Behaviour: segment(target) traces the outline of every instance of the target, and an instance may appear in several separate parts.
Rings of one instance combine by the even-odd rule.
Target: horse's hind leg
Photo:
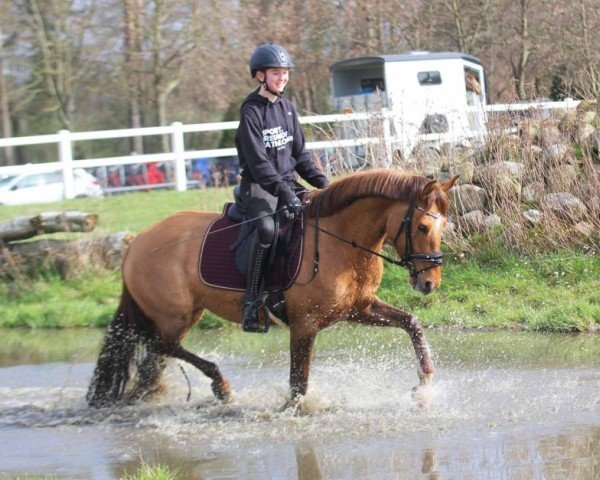
[[[138,400],[143,398],[160,390],[159,381],[163,371],[166,366],[166,360],[164,355],[160,353],[150,344],[142,361],[138,366],[137,371],[137,380],[134,388],[129,393],[127,397],[128,403],[133,403]]]
[[[365,311],[350,319],[350,320],[365,324],[376,326],[381,326],[400,327],[407,331],[411,339],[416,355],[418,363],[418,373],[421,387],[428,386],[431,382],[435,371],[430,352],[423,330],[416,316],[406,311],[396,308],[377,298],[376,298]]]
[[[201,358],[183,348],[179,343],[175,345],[166,345],[162,347],[161,351],[165,354],[190,363],[201,371],[207,376],[212,379],[211,387],[214,394],[219,400],[226,401],[230,399],[231,390],[229,382],[224,378],[216,364]]]

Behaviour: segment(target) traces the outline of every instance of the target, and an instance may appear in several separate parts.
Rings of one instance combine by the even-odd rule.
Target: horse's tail
[[[98,408],[112,406],[123,400],[131,374],[131,368],[134,360],[139,363],[140,358],[134,359],[136,352],[140,347],[150,348],[152,343],[157,337],[151,321],[142,311],[129,292],[124,283],[119,306],[105,336],[104,340],[86,397],[89,406]]]

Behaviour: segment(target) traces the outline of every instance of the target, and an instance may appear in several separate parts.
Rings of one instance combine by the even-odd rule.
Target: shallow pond
[[[303,416],[280,410],[288,394],[288,331],[274,328],[267,336],[244,334],[235,329],[208,332],[196,331],[185,341],[188,348],[206,358],[217,362],[234,387],[234,400],[225,406],[213,400],[208,379],[184,364],[190,388],[178,362],[172,362],[166,370],[166,392],[151,402],[115,410],[89,410],[83,400],[103,332],[94,330],[52,331],[0,330],[0,477],[52,475],[59,478],[117,478],[136,469],[141,462],[166,464],[179,469],[183,479],[211,479],[234,478],[261,479],[388,479],[409,478],[446,479],[600,479],[600,336],[588,335],[558,335],[506,332],[427,332],[438,370],[428,409],[418,408],[411,397],[411,389],[416,383],[415,358],[407,335],[400,331],[340,325],[319,334]]]

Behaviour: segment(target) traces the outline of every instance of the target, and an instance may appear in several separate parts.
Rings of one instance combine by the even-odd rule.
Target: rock
[[[505,245],[517,245],[520,243],[519,239],[523,238],[524,230],[524,226],[519,223],[513,223],[508,225],[508,226],[498,237],[499,242]]]
[[[452,221],[448,220],[445,226],[444,232],[443,232],[442,236],[445,237],[451,237],[457,234],[457,228],[456,224]]]
[[[585,207],[581,200],[573,195],[566,192],[546,194],[542,199],[542,205],[564,220],[575,222],[580,221],[585,212]]]
[[[487,195],[485,189],[472,185],[468,184],[455,186],[448,191],[451,203],[451,209],[459,215],[476,210],[484,210],[487,203]]]
[[[571,190],[577,181],[578,177],[578,169],[572,165],[560,165],[550,169],[547,179],[549,189],[553,192],[567,191]]]
[[[503,161],[487,165],[481,166],[475,169],[474,176],[474,182],[477,183],[482,184],[489,180],[490,180],[499,175],[508,175],[518,182],[520,182],[524,171],[524,166],[522,163],[511,161]]]
[[[525,151],[531,159],[539,159],[543,158],[543,149],[540,147],[536,145],[530,145],[528,149],[525,150]]]
[[[596,111],[598,107],[598,104],[597,100],[584,100],[580,102],[576,108],[577,113],[580,114],[584,112],[592,111]]]
[[[537,141],[540,136],[540,126],[539,122],[534,122],[530,119],[525,118],[521,123],[519,127],[519,134],[522,139],[528,140],[532,139]]]
[[[596,218],[600,217],[600,195],[594,195],[590,197],[587,200],[586,204],[592,215],[596,216]]]
[[[597,112],[593,110],[591,111],[587,111],[582,113],[580,120],[581,122],[589,124],[595,123],[595,122],[597,118]]]
[[[570,146],[567,144],[562,142],[549,145],[544,147],[543,152],[543,158],[548,161],[553,162],[559,162],[563,160],[567,156],[570,151]]]
[[[475,210],[461,215],[459,219],[459,223],[463,229],[466,233],[482,232],[487,229],[486,222],[486,217],[484,213],[480,210]]]
[[[515,198],[519,196],[521,192],[521,181],[524,169],[523,164],[516,162],[508,161],[504,161],[480,167],[475,169],[474,178],[474,182],[486,188],[494,198]]]
[[[596,128],[589,123],[583,123],[578,127],[576,135],[576,141],[581,145],[591,145],[595,139]],[[593,113],[592,111],[587,113]]]
[[[461,160],[470,157],[473,153],[473,147],[459,144],[448,143],[440,146],[440,155],[443,157],[452,158],[457,160]]]
[[[560,120],[559,124],[559,128],[563,134],[567,135],[571,135],[576,128],[578,124],[577,113],[575,110],[571,109],[566,111]]]
[[[522,200],[527,203],[534,203],[538,202],[540,197],[545,191],[545,185],[541,182],[532,182],[524,187],[522,191]]]
[[[589,237],[596,233],[595,230],[594,225],[590,223],[585,221],[583,221],[576,223],[573,228],[576,232],[585,237]]]
[[[485,218],[484,223],[487,228],[490,229],[496,226],[501,226],[502,222],[500,216],[499,216],[495,214],[490,214]]]
[[[523,148],[523,142],[519,136],[514,134],[512,135],[501,135],[495,138],[492,145],[490,146],[491,150],[491,155],[490,160],[497,162],[505,160],[518,159],[522,158]]]
[[[473,181],[475,166],[473,162],[467,161],[468,162],[463,162],[456,165],[454,169],[454,173],[460,175],[457,181],[457,185],[471,184]]]
[[[418,173],[419,172],[424,176],[428,178],[434,179],[438,178],[441,167],[441,158],[439,153],[434,148],[420,148],[415,152],[414,156],[416,163]]]
[[[521,138],[516,134],[511,134],[506,137],[510,145],[519,146],[521,145]]]
[[[526,222],[529,226],[533,226],[541,222],[542,218],[542,214],[539,210],[531,209],[530,209],[524,212],[523,211],[523,216]]]
[[[553,145],[564,143],[565,138],[560,131],[558,127],[550,124],[542,123],[539,132],[540,140],[540,144],[543,148],[547,148]]]
[[[500,170],[504,171],[512,175],[514,179],[520,181],[522,177],[524,169],[524,165],[522,163],[511,161],[506,161],[499,164]]]
[[[116,269],[120,267],[125,252],[135,236],[128,232],[119,232],[106,236],[74,240],[54,239],[47,239],[32,241],[11,243],[0,254],[0,279],[10,278],[16,275],[24,275],[30,277],[37,277],[43,271],[50,269],[59,273],[62,278],[68,278],[74,273],[90,266],[97,268]],[[4,266],[11,265],[10,269]]]

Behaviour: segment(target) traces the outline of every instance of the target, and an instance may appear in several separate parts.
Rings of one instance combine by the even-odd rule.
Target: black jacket
[[[235,142],[239,157],[242,181],[258,183],[263,189],[275,196],[280,196],[282,192],[292,193],[288,183],[296,179],[295,171],[311,185],[317,188],[322,188],[328,184],[328,179],[316,166],[305,146],[305,139],[299,123],[297,111],[292,102],[280,96],[273,102],[253,91],[242,104],[240,123],[235,138]]]

